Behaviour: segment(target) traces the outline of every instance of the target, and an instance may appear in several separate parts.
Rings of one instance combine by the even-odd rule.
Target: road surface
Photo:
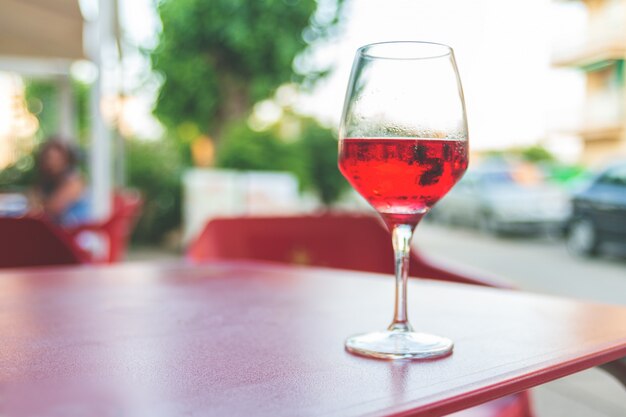
[[[523,290],[616,304],[626,305],[626,256],[606,256],[595,259],[577,258],[569,254],[560,240],[548,237],[500,238],[484,235],[469,229],[451,229],[426,223],[418,227],[414,243],[422,253],[443,262],[469,266],[489,273]],[[626,390],[609,376],[598,370],[590,370],[545,385],[533,390],[533,397],[538,417],[626,417]]]

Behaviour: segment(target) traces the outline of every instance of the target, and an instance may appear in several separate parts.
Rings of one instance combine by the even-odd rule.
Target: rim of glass
[[[384,41],[365,45],[357,49],[357,54],[362,57],[372,59],[401,60],[419,60],[439,58],[453,55],[453,49],[449,46],[441,43],[422,41]],[[381,53],[374,53],[374,49],[380,49]],[[399,49],[394,54],[394,49]],[[407,46],[410,48],[402,48]],[[382,51],[388,51],[387,53]]]

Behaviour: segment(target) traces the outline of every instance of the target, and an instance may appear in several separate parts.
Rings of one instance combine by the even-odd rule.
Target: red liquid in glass
[[[405,139],[387,138],[375,139],[348,138],[339,143],[339,169],[354,188],[380,213],[390,229],[396,224],[409,224],[416,225],[423,216],[440,198],[444,196],[463,175],[468,165],[468,147],[466,141],[460,141],[436,139]]]

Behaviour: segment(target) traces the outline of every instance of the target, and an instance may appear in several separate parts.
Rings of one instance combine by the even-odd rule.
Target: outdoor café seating
[[[0,417],[313,417],[626,417],[626,191],[626,76],[626,0],[438,2],[434,1],[30,0],[0,0]]]
[[[70,228],[62,228],[49,222],[45,217],[0,217],[0,235],[8,237],[3,241],[0,253],[0,267],[52,266],[85,263],[114,263],[123,260],[130,240],[130,235],[139,216],[142,204],[141,195],[133,190],[116,192],[113,199],[114,203],[111,215],[105,221],[86,223]]]
[[[140,193],[134,190],[122,190],[115,193],[113,197],[113,208],[109,217],[103,221],[93,222],[78,225],[65,230],[76,243],[88,250],[90,262],[105,263],[114,263],[123,260],[126,254],[132,231],[140,215],[143,202]]]

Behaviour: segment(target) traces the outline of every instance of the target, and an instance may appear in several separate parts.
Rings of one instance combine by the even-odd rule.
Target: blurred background
[[[368,206],[350,188],[336,168],[337,127],[355,49],[364,44],[388,40],[425,40],[450,44],[455,50],[467,102],[471,150],[471,167],[461,183],[433,209],[417,232],[415,245],[431,257],[491,272],[523,289],[626,305],[626,0],[438,0],[368,0],[175,0],[0,0],[0,216],[21,216],[33,209],[29,191],[38,186],[37,151],[51,136],[73,149],[88,191],[89,223],[106,227],[127,216],[137,220],[125,225],[132,234],[127,260],[177,257],[212,217],[332,212],[369,212]],[[622,390],[600,372],[591,371],[538,388],[535,398],[540,416],[626,416]],[[87,234],[78,243],[97,257],[102,245]]]

